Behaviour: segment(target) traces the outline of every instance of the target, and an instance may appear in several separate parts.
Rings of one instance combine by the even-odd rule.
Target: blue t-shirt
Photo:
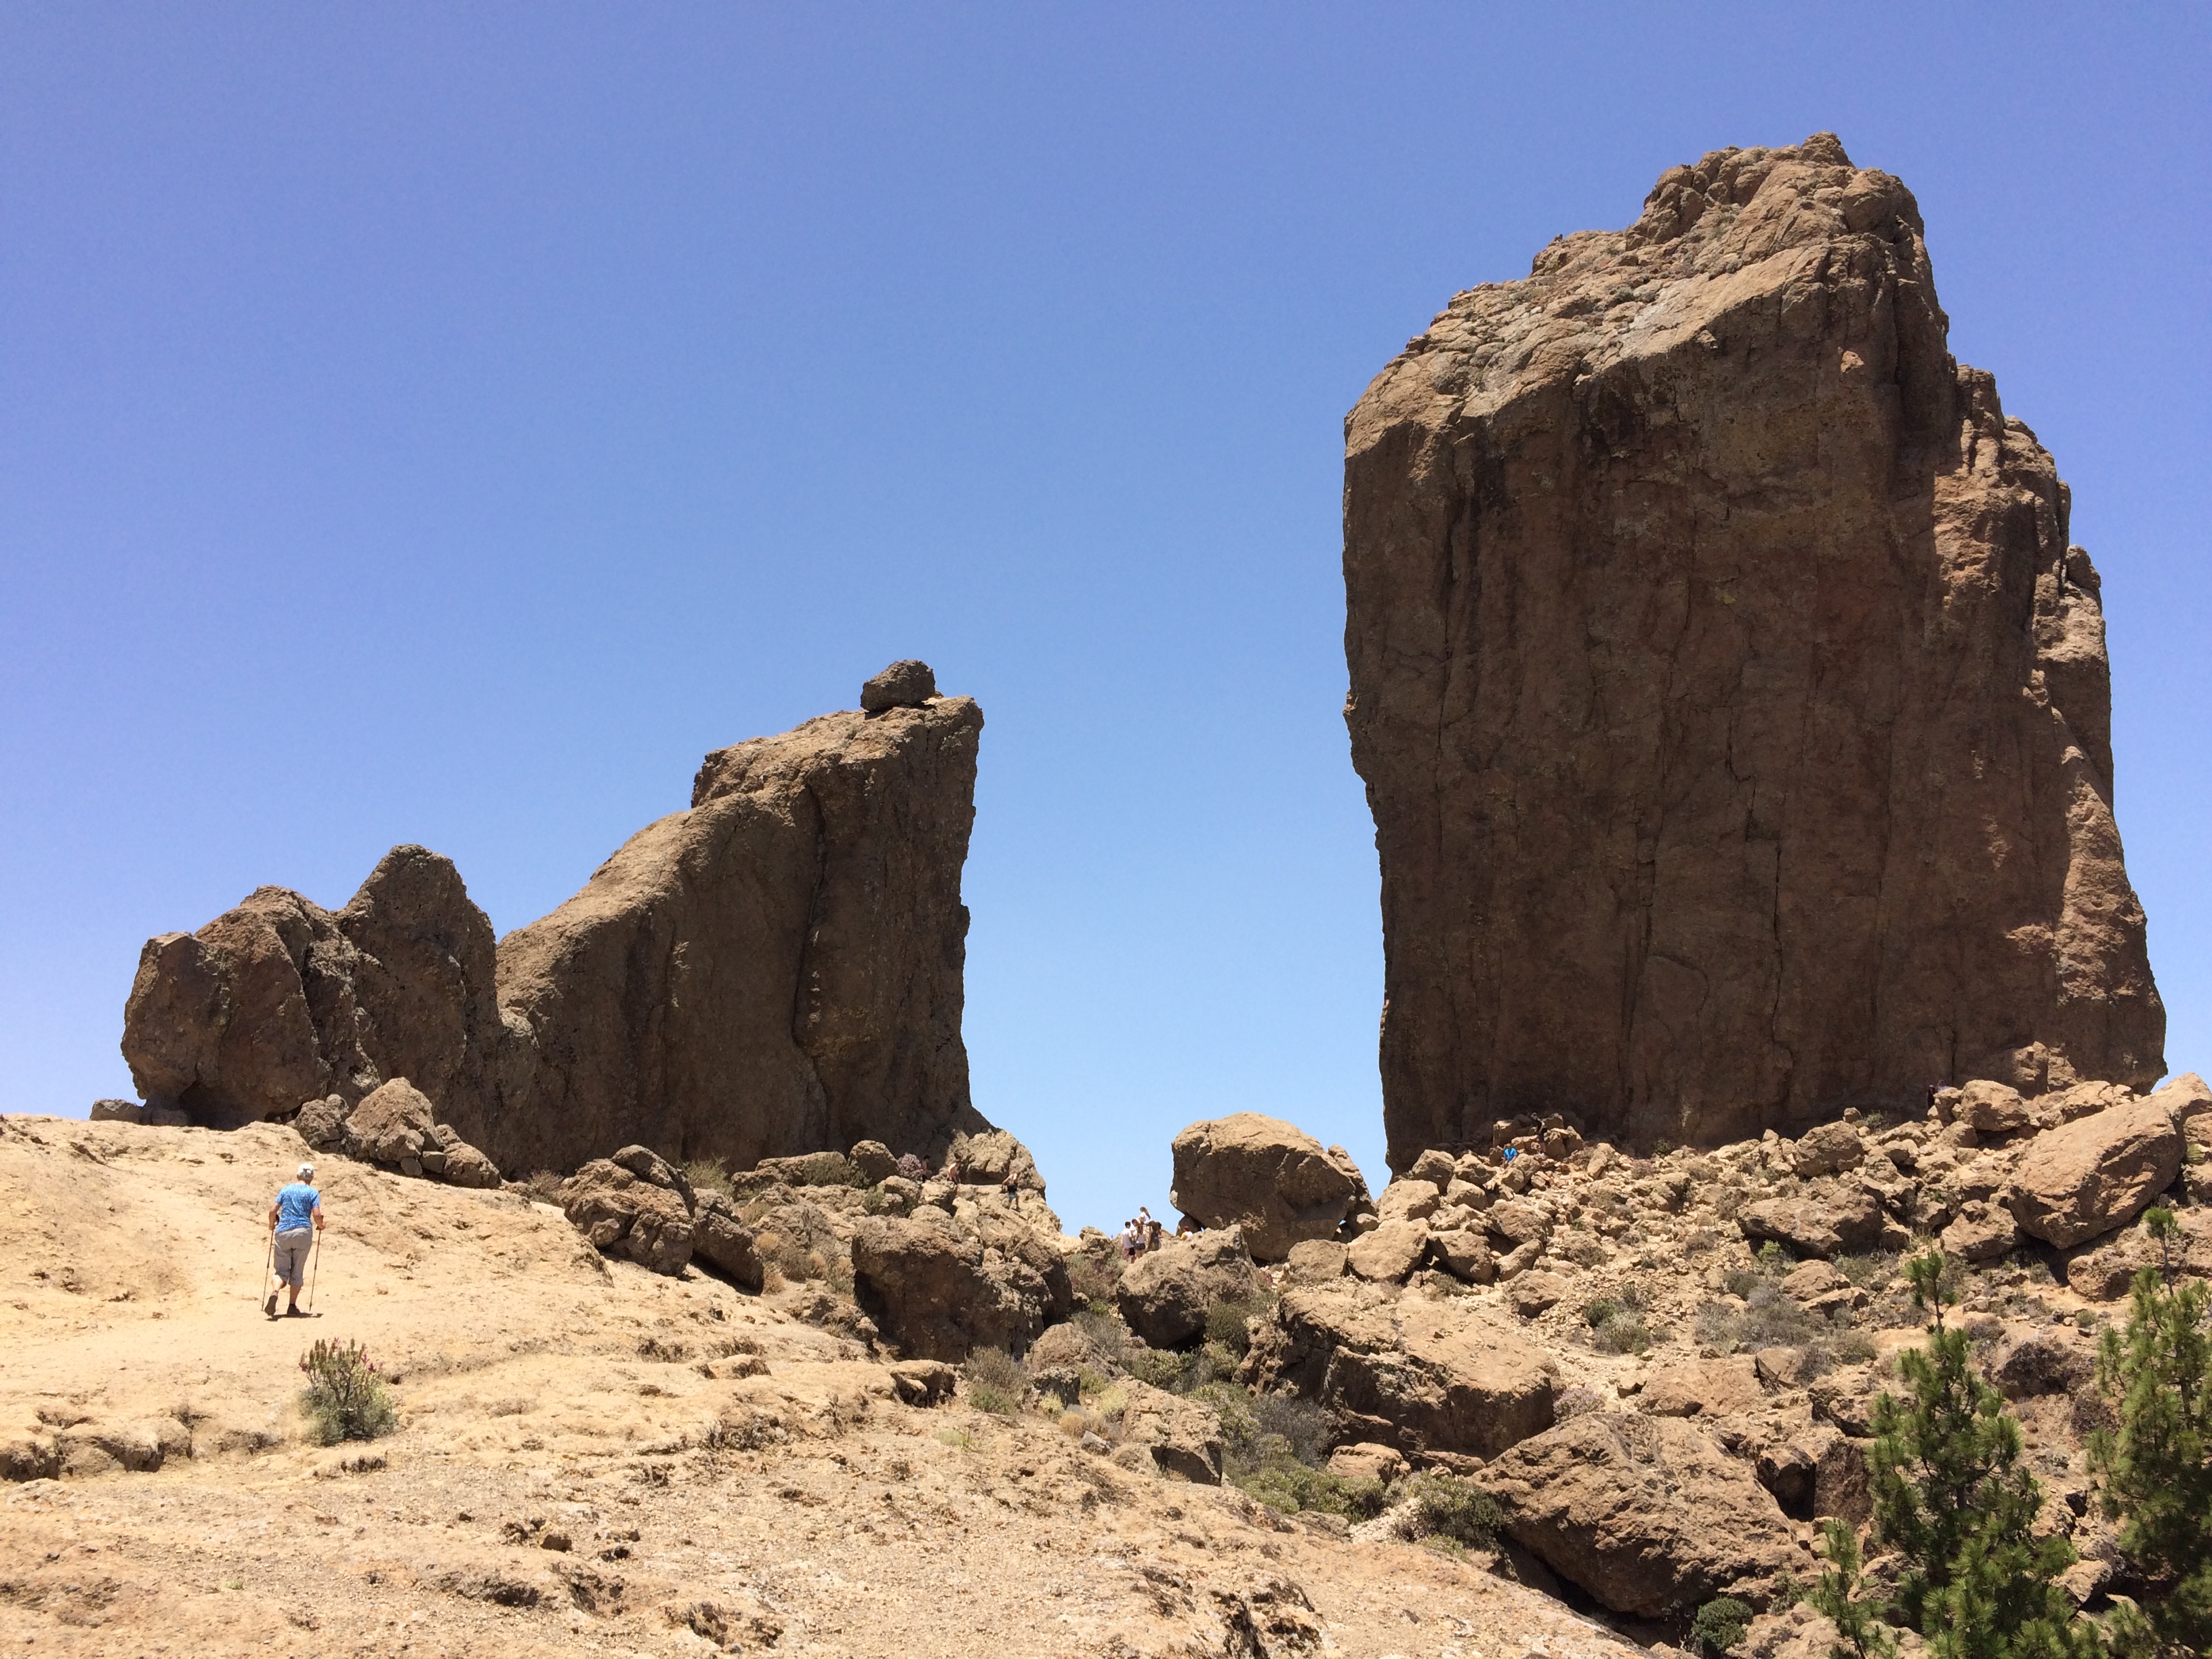
[[[278,1218],[276,1230],[280,1232],[295,1231],[311,1227],[313,1213],[319,1203],[319,1192],[313,1187],[296,1181],[282,1188],[277,1196]]]

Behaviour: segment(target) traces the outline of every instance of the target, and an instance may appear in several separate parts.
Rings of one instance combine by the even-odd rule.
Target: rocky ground
[[[887,1173],[880,1146],[781,1161],[736,1178],[631,1149],[557,1187],[467,1188],[323,1155],[331,1227],[311,1320],[264,1320],[256,1304],[268,1194],[304,1153],[291,1127],[223,1131],[15,1117],[0,1130],[0,1638],[22,1652],[685,1653],[1577,1656],[1681,1642],[1699,1605],[1731,1594],[1760,1611],[1741,1651],[1776,1659],[1826,1653],[1826,1630],[1790,1593],[1816,1574],[1815,1523],[1865,1517],[1868,1413],[1920,1323],[1901,1289],[1899,1253],[1935,1239],[1954,1257],[1961,1319],[2024,1425],[2045,1514],[2082,1554],[2068,1587],[2094,1613],[2128,1575],[2092,1504],[2081,1438],[2100,1419],[2092,1354],[2150,1247],[2131,1219],[2154,1195],[2183,1206],[2183,1271],[2212,1272],[2211,1094],[2190,1078],[2146,1100],[2110,1088],[2027,1100],[1987,1085],[1945,1093],[1928,1117],[1634,1158],[1556,1122],[1501,1125],[1496,1147],[1426,1155],[1370,1204],[1340,1157],[1268,1119],[1224,1119],[1205,1142],[1206,1206],[1249,1214],[1127,1265],[1103,1237],[1064,1237],[1018,1146],[974,1141],[971,1184]],[[369,1444],[314,1445],[296,1406],[301,1351],[323,1335],[365,1342],[392,1388],[399,1430]]]
[[[320,1163],[331,1224],[312,1320],[264,1322],[255,1304],[267,1194],[303,1154],[292,1130],[259,1124],[232,1133],[12,1116],[0,1123],[0,1452],[14,1476],[58,1454],[54,1474],[0,1486],[0,1644],[8,1652],[85,1655],[689,1655],[724,1650],[864,1655],[1292,1653],[1592,1656],[1633,1650],[1583,1615],[1486,1570],[1488,1559],[1394,1540],[1361,1544],[1267,1509],[1232,1488],[1191,1485],[1081,1449],[1052,1417],[898,1404],[884,1362],[805,1318],[822,1287],[805,1280],[758,1297],[689,1267],[675,1278],[597,1256],[556,1210],[513,1192],[458,1189],[330,1158]],[[315,1447],[295,1407],[300,1352],[319,1335],[362,1340],[385,1365],[399,1407],[399,1431],[370,1446]]]

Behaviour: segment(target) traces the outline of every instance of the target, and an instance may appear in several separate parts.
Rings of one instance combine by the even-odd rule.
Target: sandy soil
[[[697,1655],[720,1650],[830,1655],[1343,1655],[1348,1659],[1576,1659],[1638,1651],[1559,1603],[1432,1547],[1355,1542],[1274,1516],[1234,1492],[1135,1474],[1078,1449],[1051,1422],[895,1404],[885,1370],[855,1344],[798,1317],[805,1297],[754,1297],[694,1270],[674,1280],[599,1260],[555,1211],[513,1194],[459,1190],[318,1158],[331,1218],[311,1320],[264,1320],[258,1303],[270,1197],[307,1152],[289,1129],[263,1125],[231,1133],[15,1116],[0,1120],[0,1446],[64,1457],[60,1475],[0,1485],[0,1652],[33,1655]],[[363,1341],[392,1382],[401,1427],[370,1447],[314,1446],[296,1407],[301,1352],[321,1336]]]

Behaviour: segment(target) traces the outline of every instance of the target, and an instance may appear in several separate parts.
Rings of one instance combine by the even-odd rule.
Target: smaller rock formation
[[[620,1149],[611,1158],[592,1160],[580,1168],[562,1187],[562,1203],[568,1219],[601,1252],[629,1260],[656,1273],[671,1275],[681,1273],[693,1253],[696,1197],[682,1173],[645,1146],[633,1146]]]
[[[495,1064],[501,1027],[495,1000],[493,931],[449,860],[421,847],[398,846],[382,859],[347,906],[333,914],[283,887],[264,887],[195,933],[158,935],[145,945],[126,1008],[122,1051],[147,1105],[219,1128],[285,1114],[331,1093],[355,1103],[391,1077],[409,1077],[466,1139],[477,1143],[496,1097]]]
[[[315,1151],[337,1152],[412,1176],[426,1176],[461,1187],[489,1188],[501,1184],[501,1172],[482,1152],[464,1141],[452,1126],[436,1121],[433,1103],[407,1079],[402,1076],[387,1080],[353,1106],[337,1093],[304,1103],[293,1121],[295,1131]]]
[[[1173,1203],[1207,1228],[1238,1227],[1255,1261],[1279,1262],[1302,1240],[1333,1238],[1365,1188],[1355,1165],[1342,1148],[1328,1148],[1287,1122],[1253,1112],[1191,1124],[1173,1139]]]
[[[1690,1421],[1594,1412],[1519,1442],[1478,1478],[1504,1512],[1504,1529],[1513,1540],[1614,1612],[1650,1618],[1685,1611],[1722,1594],[1733,1594],[1763,1607],[1780,1575],[1806,1567],[1782,1510],[1747,1464],[1729,1455]]]
[[[1121,1421],[1125,1443],[1145,1449],[1153,1467],[1163,1474],[1201,1485],[1219,1485],[1223,1475],[1223,1445],[1219,1419],[1213,1411],[1196,1401],[1181,1397],[1131,1378],[1118,1384],[1126,1400]]]
[[[1065,1262],[1054,1245],[1015,1218],[985,1212],[966,1227],[939,1208],[918,1206],[911,1217],[872,1216],[858,1224],[851,1241],[855,1297],[880,1332],[908,1357],[957,1362],[976,1347],[995,1347],[1019,1356],[1049,1322],[1069,1316],[1073,1301]]]
[[[1159,1349],[1178,1348],[1205,1334],[1209,1311],[1217,1303],[1249,1299],[1258,1289],[1259,1279],[1237,1229],[1165,1241],[1160,1249],[1139,1255],[1122,1274],[1115,1291],[1115,1304],[1127,1327],[1150,1346]]]

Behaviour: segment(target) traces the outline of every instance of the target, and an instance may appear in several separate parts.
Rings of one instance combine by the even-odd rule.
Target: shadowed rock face
[[[1345,560],[1352,751],[1377,822],[1387,950],[1382,1066],[1391,1165],[1522,1111],[1572,1110],[1608,1133],[1713,1141],[1869,1106],[1916,1105],[1930,1084],[1993,1077],[2032,1093],[2087,1078],[2148,1086],[2161,1073],[2164,1021],[2112,814],[2107,665],[2096,571],[2067,540],[2069,495],[2030,429],[2003,414],[1991,378],[1950,358],[1914,198],[1889,174],[1855,168],[1829,134],[1788,149],[1720,151],[1665,175],[1628,231],[1567,236],[1539,254],[1528,279],[1464,293],[1374,381],[1347,421]]]
[[[615,853],[574,898],[499,944],[499,998],[507,1030],[500,1118],[477,1143],[507,1170],[567,1169],[626,1140],[641,1141],[674,1158],[720,1157],[743,1169],[763,1158],[878,1140],[895,1151],[940,1154],[956,1132],[989,1127],[971,1107],[961,1022],[967,913],[960,900],[982,714],[971,699],[940,697],[921,705],[823,715],[779,737],[751,740],[708,755],[695,781],[692,808],[647,826]]]

